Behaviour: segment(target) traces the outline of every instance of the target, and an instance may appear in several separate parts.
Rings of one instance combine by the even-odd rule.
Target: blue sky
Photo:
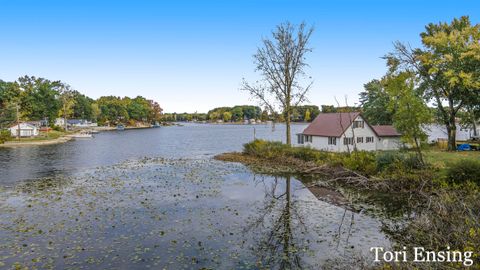
[[[480,0],[434,1],[312,1],[290,0],[174,1],[94,1],[84,0],[48,1],[0,0],[0,79],[11,81],[26,74],[67,82],[76,89],[94,98],[104,95],[131,96],[141,95],[158,101],[167,112],[205,112],[214,107],[241,104],[255,104],[246,93],[239,90],[242,77],[253,82],[256,78],[252,58],[263,37],[268,37],[276,25],[287,20],[297,24],[303,21],[316,27],[311,42],[314,52],[307,57],[310,67],[306,72],[314,78],[314,85],[309,95],[310,104],[335,104],[334,96],[343,101],[346,94],[350,105],[358,102],[358,94],[368,80],[381,77],[385,71],[385,63],[380,57],[392,50],[392,41],[399,40],[419,46],[419,34],[429,22],[449,21],[456,16],[469,15],[473,23],[480,23]]]

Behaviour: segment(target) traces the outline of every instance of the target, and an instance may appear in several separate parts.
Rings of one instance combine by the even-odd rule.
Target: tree
[[[250,93],[251,96],[259,101],[261,105],[269,108],[272,114],[276,111],[277,105],[284,116],[286,124],[286,143],[291,145],[291,129],[290,125],[292,110],[292,106],[296,106],[306,100],[306,95],[312,84],[311,82],[304,88],[299,81],[306,78],[305,68],[307,67],[306,56],[312,49],[308,45],[314,27],[307,29],[306,24],[302,23],[297,27],[288,22],[277,25],[276,30],[272,32],[272,39],[263,39],[263,46],[259,48],[254,56],[254,62],[256,66],[256,71],[260,73],[262,79],[254,85],[243,80],[242,89]]]
[[[236,106],[232,109],[231,114],[232,112],[232,119],[235,121],[239,121],[243,120],[243,110],[240,106]]]
[[[393,113],[388,110],[389,102],[389,95],[385,90],[382,84],[379,80],[372,80],[364,85],[364,91],[360,93],[360,104],[362,108],[362,114],[370,124],[375,125],[391,125],[393,121]]]
[[[73,118],[79,119],[96,120],[96,116],[95,115],[93,106],[94,100],[86,96],[75,90],[72,92],[74,101],[73,108]]]
[[[311,114],[309,109],[307,109],[304,116],[304,121],[306,122],[310,122],[311,120]]]
[[[101,111],[97,103],[93,103],[91,104],[92,116],[92,121],[93,119],[96,123],[97,122],[99,117],[100,117]]]
[[[223,113],[223,121],[228,122],[230,122],[232,118],[232,113],[228,111],[227,111]]]
[[[148,101],[150,105],[150,113],[149,117],[150,121],[156,122],[161,120],[162,114],[163,109],[161,107],[159,103],[152,100],[148,100]]]
[[[477,100],[480,93],[480,24],[472,26],[468,17],[464,16],[459,19],[454,19],[450,24],[446,23],[430,24],[426,26],[426,31],[421,34],[423,49],[413,49],[399,42],[395,42],[395,51],[386,56],[391,69],[403,69],[409,71],[414,71],[421,81],[424,92],[424,98],[428,101],[433,100],[438,108],[442,121],[446,127],[448,134],[448,150],[456,150],[456,118],[459,111],[466,106]]]
[[[107,122],[110,123],[123,123],[129,120],[129,117],[127,109],[127,105],[128,101],[124,99],[123,100],[119,97],[111,96],[101,96],[97,101],[98,106],[100,110],[100,115],[99,120],[103,123]]]
[[[25,76],[18,79],[18,83],[21,91],[20,104],[23,117],[30,120],[35,120],[48,118],[52,125],[54,119],[56,118],[61,107],[61,103],[59,99],[60,89],[62,85],[60,81],[51,81],[43,78],[39,78],[32,76]]]
[[[415,87],[415,75],[409,72],[401,72],[398,74],[388,74],[384,80],[385,88],[390,98],[388,106],[388,111],[393,114],[393,123],[396,129],[402,133],[402,140],[407,143],[414,145],[419,159],[422,164],[425,164],[421,150],[421,142],[426,140],[427,136],[422,127],[426,124],[430,122],[431,118],[430,111]]]
[[[75,103],[75,101],[73,91],[70,86],[70,85],[66,84],[62,84],[60,92],[60,98],[62,106],[59,112],[59,115],[63,116],[64,122],[64,129],[67,130],[68,124],[67,119],[71,116],[73,115],[73,107]]]
[[[0,129],[7,127],[16,122],[16,112],[17,106],[20,101],[20,94],[21,94],[19,86],[16,82],[7,82],[0,80]]]

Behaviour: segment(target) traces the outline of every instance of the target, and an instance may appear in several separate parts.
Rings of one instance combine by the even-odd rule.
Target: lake
[[[233,151],[241,151],[243,144],[255,138],[282,140],[286,128],[282,125],[271,126],[187,124],[183,126],[174,126],[151,129],[103,132],[90,139],[75,140],[64,144],[0,150],[0,267],[24,266],[42,268],[81,269],[193,269],[315,269],[327,265],[338,266],[339,261],[352,263],[361,258],[371,262],[370,246],[391,246],[388,236],[382,233],[382,219],[363,212],[354,212],[318,199],[297,178],[257,175],[241,164],[221,162],[211,158],[216,154]],[[305,125],[293,125],[292,134],[301,132]]]

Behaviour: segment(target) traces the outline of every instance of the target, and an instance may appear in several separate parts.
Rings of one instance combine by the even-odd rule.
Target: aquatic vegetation
[[[0,267],[59,268],[67,269],[84,268],[165,268],[248,269],[289,267],[315,269],[329,258],[368,250],[371,245],[389,245],[387,238],[380,232],[381,222],[373,218],[318,200],[296,179],[253,174],[250,170],[242,165],[206,159],[178,159],[144,158],[80,172],[74,175],[34,180],[0,192]],[[276,256],[278,250],[282,255]]]

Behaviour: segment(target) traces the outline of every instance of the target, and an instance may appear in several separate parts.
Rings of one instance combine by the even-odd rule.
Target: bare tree
[[[311,78],[307,76],[304,70],[308,65],[304,56],[313,49],[307,46],[313,30],[313,26],[307,29],[306,23],[301,23],[298,27],[288,22],[278,25],[272,33],[272,39],[263,39],[263,46],[258,48],[257,52],[254,56],[254,62],[256,66],[255,71],[261,73],[262,79],[254,84],[250,84],[243,79],[242,90],[248,91],[254,99],[256,99],[273,114],[277,109],[284,114],[286,125],[286,143],[291,144],[290,122],[293,107],[297,106],[306,100],[306,95],[312,85]],[[306,79],[310,80],[306,86],[302,86],[300,81]]]

